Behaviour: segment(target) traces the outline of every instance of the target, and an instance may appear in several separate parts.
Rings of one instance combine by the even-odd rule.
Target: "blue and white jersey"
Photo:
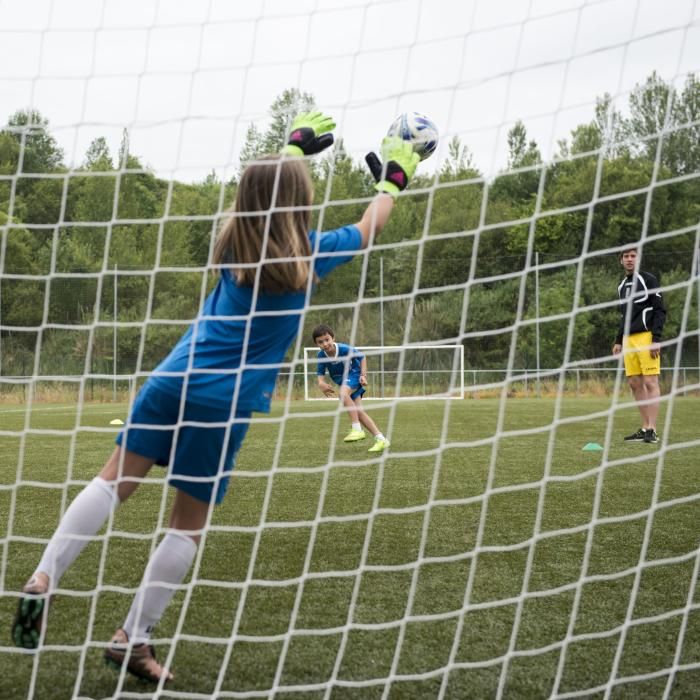
[[[253,308],[253,288],[239,286],[228,271],[224,270],[215,288],[206,300],[200,313],[170,353],[154,371],[148,381],[161,391],[180,401],[185,377],[187,381],[187,402],[230,411],[269,411],[276,379],[287,350],[302,326],[307,298],[307,292],[272,294],[259,291]],[[318,278],[323,278],[338,266],[351,260],[354,253],[362,248],[362,237],[356,226],[349,225],[320,235],[313,230],[309,235],[313,256],[313,269]]]
[[[361,362],[365,355],[355,348],[346,344],[340,343],[335,343],[336,353],[333,357],[329,357],[324,350],[319,350],[317,357],[317,375],[322,378],[327,370],[333,381],[340,386],[344,381],[350,386],[360,386]]]

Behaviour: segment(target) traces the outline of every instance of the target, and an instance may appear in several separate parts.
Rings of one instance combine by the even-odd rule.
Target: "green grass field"
[[[621,436],[639,427],[636,407],[626,404],[607,417],[611,398],[564,398],[556,430],[550,429],[558,407],[554,399],[511,399],[500,413],[497,399],[405,403],[393,409],[368,405],[381,427],[390,426],[392,449],[386,459],[367,459],[367,443],[343,445],[346,419],[338,420],[334,403],[293,404],[291,416],[281,422],[282,407],[250,429],[227,499],[215,512],[192,590],[178,593],[156,632],[159,658],[167,656],[177,632],[170,697],[260,697],[291,698],[433,698],[491,698],[548,698],[553,694],[601,699],[612,676],[612,698],[697,698],[700,694],[700,589],[698,585],[698,548],[700,541],[700,451],[697,397],[682,397],[664,405],[660,425],[668,431],[662,445],[622,444]],[[45,649],[37,654],[10,647],[9,630],[19,588],[32,571],[65,503],[96,473],[111,450],[110,419],[124,416],[125,405],[86,404],[79,425],[72,407],[41,403],[29,416],[21,405],[0,404],[0,668],[0,698],[150,697],[149,687],[120,676],[102,664],[102,647],[124,617],[170,502],[159,472],[118,510],[111,537],[90,544],[65,576],[50,609]],[[586,442],[605,443],[606,451],[581,451]]]

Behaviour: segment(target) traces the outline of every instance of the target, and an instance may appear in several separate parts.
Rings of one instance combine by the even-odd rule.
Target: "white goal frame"
[[[378,396],[363,396],[364,401],[407,401],[464,399],[465,394],[464,373],[464,344],[440,344],[432,345],[414,344],[410,345],[363,346],[355,348],[362,352],[384,351],[427,350],[458,350],[459,368],[451,371],[459,374],[459,384],[450,392],[422,396],[418,395],[412,396],[394,396],[390,397]],[[309,361],[309,354],[318,352],[319,348],[315,346],[305,346],[303,350],[304,401],[317,401],[338,400],[333,397],[317,396],[312,396],[309,388],[310,364],[316,364],[315,356]]]

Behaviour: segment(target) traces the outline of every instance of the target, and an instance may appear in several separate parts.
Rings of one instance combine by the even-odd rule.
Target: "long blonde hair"
[[[214,264],[231,266],[238,286],[254,286],[257,268],[260,267],[260,286],[265,292],[276,293],[305,290],[311,269],[310,259],[311,248],[308,236],[311,222],[312,184],[308,170],[303,161],[274,155],[264,157],[249,165],[243,173],[232,209],[232,215],[221,229],[214,248],[213,259]],[[262,266],[256,265],[260,260],[282,259],[275,262],[263,262]]]

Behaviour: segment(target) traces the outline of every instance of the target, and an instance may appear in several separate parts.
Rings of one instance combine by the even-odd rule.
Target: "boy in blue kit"
[[[404,189],[420,160],[407,141],[387,137],[381,145],[385,163],[380,172],[373,168],[377,193],[358,222],[322,234],[311,230],[313,189],[303,156],[315,155],[332,144],[333,120],[319,112],[298,115],[282,154],[265,157],[250,164],[241,177],[231,215],[218,236],[212,260],[221,277],[194,322],[140,390],[113,452],[100,472],[71,503],[50,540],[35,571],[21,592],[11,635],[16,646],[32,649],[40,645],[49,600],[64,573],[110,518],[113,511],[133,493],[155,463],[168,468],[168,482],[176,489],[167,532],[152,554],[128,615],[105,650],[105,660],[140,678],[162,685],[174,675],[156,660],[150,635],[190,569],[213,506],[223,500],[234,464],[254,411],[269,412],[275,381],[287,351],[304,322],[304,313],[315,283],[363,249],[380,233],[391,215],[395,194]]]
[[[340,400],[347,409],[351,422],[351,430],[344,439],[345,442],[354,442],[364,439],[366,435],[362,427],[364,425],[374,437],[376,442],[367,451],[371,453],[381,453],[389,446],[389,442],[362,407],[362,395],[366,392],[367,378],[367,367],[365,355],[355,348],[346,344],[335,342],[334,332],[328,325],[322,324],[312,330],[313,341],[320,349],[317,355],[317,373],[319,389],[327,396],[335,396],[334,388],[324,380],[326,370],[334,382],[340,386]]]

